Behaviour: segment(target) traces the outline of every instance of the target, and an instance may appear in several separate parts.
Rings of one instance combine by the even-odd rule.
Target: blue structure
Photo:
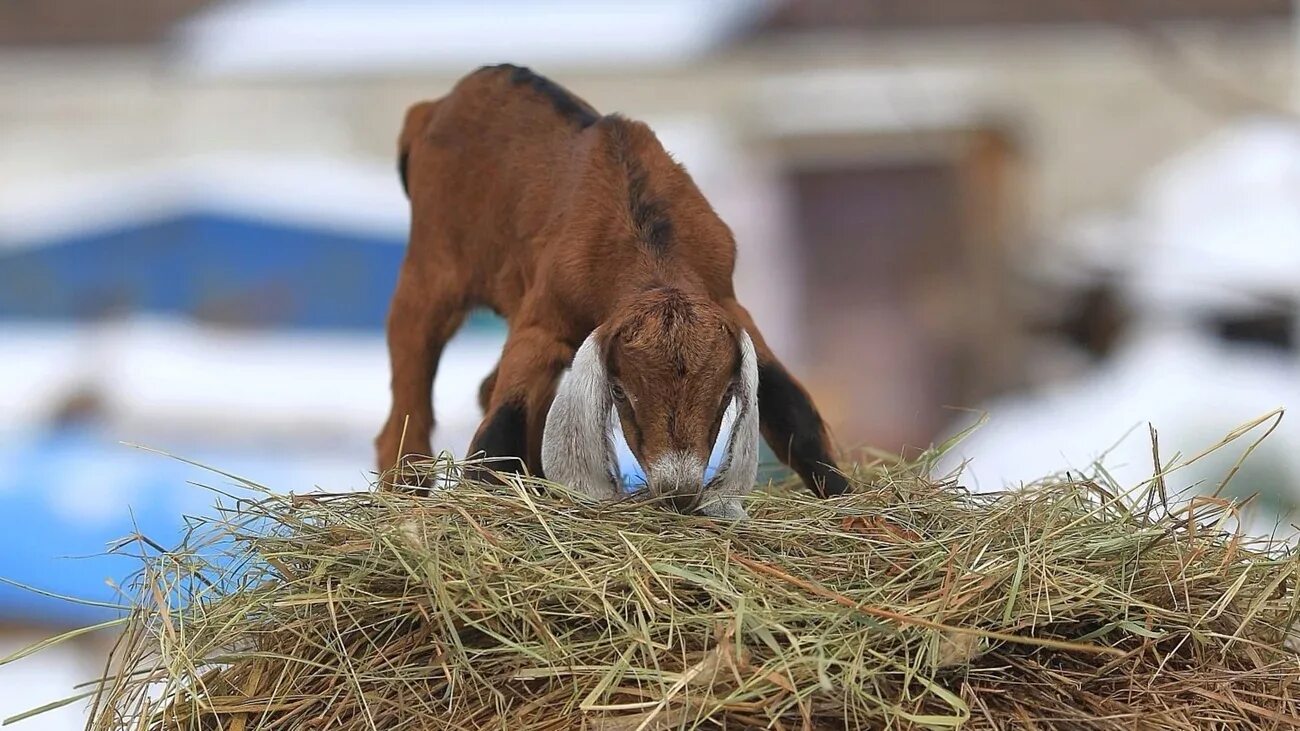
[[[115,311],[189,317],[263,328],[381,332],[405,243],[385,236],[310,228],[216,212],[196,211],[110,230],[93,231],[38,246],[0,252],[0,319],[64,321],[91,318]],[[504,324],[489,313],[478,313],[466,326],[479,330],[501,330]]]
[[[228,479],[177,460],[125,447],[99,434],[73,430],[0,444],[0,577],[43,591],[76,599],[115,604],[130,603],[113,584],[127,580],[142,564],[128,555],[147,550],[141,545],[126,545],[126,555],[105,555],[110,546],[139,533],[170,549],[184,536],[187,516],[214,516],[217,494],[191,483],[208,485],[237,495],[242,491]],[[81,604],[39,594],[8,583],[0,583],[0,621],[70,626],[101,622],[121,614],[111,608]],[[277,470],[273,455],[208,454],[201,458],[230,472],[274,480]]]

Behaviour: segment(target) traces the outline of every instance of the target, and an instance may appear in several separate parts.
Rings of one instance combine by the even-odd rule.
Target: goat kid
[[[649,491],[676,509],[720,516],[744,516],[739,499],[754,486],[760,432],[780,459],[820,496],[840,494],[847,482],[835,469],[827,429],[804,388],[785,371],[735,296],[732,281],[736,251],[732,233],[646,125],[615,115],[599,115],[588,103],[527,68],[504,65],[481,68],[459,81],[447,96],[410,107],[399,140],[399,170],[412,207],[410,240],[386,324],[392,372],[392,410],[376,442],[380,471],[386,472],[430,451],[430,433],[435,425],[431,393],[441,351],[474,306],[486,306],[508,320],[509,334],[497,367],[479,389],[484,418],[469,447],[499,470],[530,471],[602,499],[620,493],[609,428],[615,413],[632,453],[646,470]],[[726,411],[734,401],[738,413],[724,463],[715,478],[703,486],[703,473]]]

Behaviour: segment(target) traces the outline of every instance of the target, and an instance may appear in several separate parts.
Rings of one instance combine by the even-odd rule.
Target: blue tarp
[[[97,433],[69,431],[13,440],[0,445],[0,577],[54,593],[89,600],[120,603],[125,599],[107,582],[123,582],[141,566],[129,557],[104,555],[109,545],[138,532],[167,548],[175,546],[185,532],[185,516],[216,516],[217,493],[189,483],[213,486],[244,497],[253,495],[227,478],[169,457],[125,446]],[[71,625],[99,621],[116,616],[110,609],[83,606],[0,584],[0,619]],[[284,455],[209,450],[200,455],[186,455],[239,476],[267,481],[268,487],[280,479],[300,481],[302,476],[284,468]],[[284,486],[301,492],[311,488],[310,483]],[[358,469],[358,486],[365,486]],[[133,546],[129,552],[138,554],[142,549]]]

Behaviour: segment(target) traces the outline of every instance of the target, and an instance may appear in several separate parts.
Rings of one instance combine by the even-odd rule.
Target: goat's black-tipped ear
[[[523,405],[513,402],[506,402],[495,409],[484,421],[470,446],[470,458],[484,460],[484,467],[502,472],[525,473],[525,456],[527,452],[527,415]]]

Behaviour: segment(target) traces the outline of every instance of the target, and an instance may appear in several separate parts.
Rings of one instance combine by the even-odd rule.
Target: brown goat
[[[392,370],[393,409],[377,441],[379,469],[387,471],[413,455],[428,455],[434,420],[430,393],[441,351],[472,307],[485,306],[507,319],[510,332],[498,365],[479,391],[485,416],[469,448],[505,469],[530,471],[601,497],[618,492],[610,445],[611,414],[616,411],[629,446],[646,471],[649,491],[680,509],[719,515],[743,515],[738,497],[753,486],[759,430],[778,456],[821,496],[842,493],[847,481],[835,471],[827,430],[806,392],[783,368],[732,291],[736,248],[731,232],[646,125],[615,115],[602,116],[583,100],[526,68],[500,64],[467,75],[443,98],[410,107],[399,141],[399,169],[412,206],[410,242],[393,298],[387,328]],[[706,489],[701,479],[725,412],[734,401],[737,415],[724,467]]]

